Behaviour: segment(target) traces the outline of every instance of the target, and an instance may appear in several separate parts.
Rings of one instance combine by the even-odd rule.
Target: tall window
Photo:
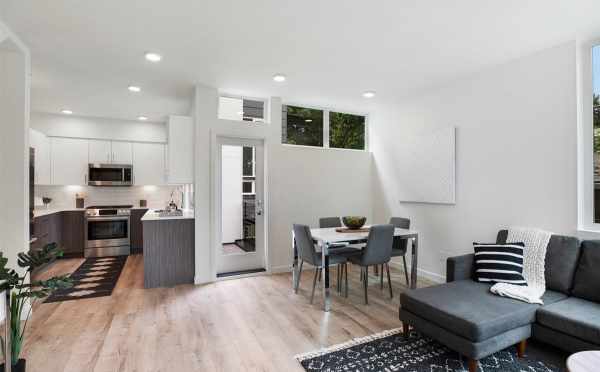
[[[366,149],[366,116],[352,114],[287,105],[283,105],[282,116],[282,143],[298,145],[334,148],[364,150]]]
[[[334,112],[329,112],[329,145],[333,148],[358,149],[362,150],[365,149],[365,117],[363,116],[342,113]]]
[[[323,147],[323,111],[319,110],[294,106],[283,105],[282,120],[282,142],[288,144]]]
[[[592,48],[592,73],[593,95],[593,130],[594,178],[594,223],[600,223],[600,46],[596,46]]]

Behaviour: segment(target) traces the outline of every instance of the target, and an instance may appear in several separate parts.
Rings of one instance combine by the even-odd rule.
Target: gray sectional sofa
[[[516,344],[520,357],[524,353],[526,340],[531,337],[571,352],[594,349],[600,349],[600,241],[580,241],[574,237],[552,235],[547,249],[545,274],[547,290],[543,297],[544,305],[536,305],[494,295],[489,291],[490,285],[474,281],[474,255],[470,254],[447,259],[447,283],[435,286],[412,290],[402,293],[400,301],[400,319],[403,323],[405,332],[411,327],[469,358],[469,371],[477,371],[477,360]],[[497,242],[502,243],[506,241],[507,231],[503,230],[498,233]]]

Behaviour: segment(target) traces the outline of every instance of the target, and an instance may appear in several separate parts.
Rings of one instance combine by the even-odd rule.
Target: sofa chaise
[[[553,235],[548,243],[545,266],[546,291],[543,297],[544,305],[529,304],[521,301],[495,295],[489,291],[490,285],[474,281],[474,255],[470,254],[447,259],[447,283],[408,291],[401,294],[399,315],[406,334],[411,327],[467,357],[470,372],[476,371],[478,360],[513,345],[517,345],[517,353],[521,358],[525,352],[526,340],[532,337],[570,352],[600,348],[600,241],[580,241],[574,237]],[[502,229],[497,236],[497,243],[506,243],[507,231]]]

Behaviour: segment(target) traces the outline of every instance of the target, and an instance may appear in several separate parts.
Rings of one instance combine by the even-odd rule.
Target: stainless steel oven
[[[133,180],[132,165],[106,164],[96,164],[90,163],[88,167],[88,185],[93,186],[133,186]]]
[[[88,207],[86,211],[85,228],[85,238],[86,244],[84,252],[85,257],[97,257],[126,255],[130,255],[130,210],[131,206],[101,206],[99,207]]]

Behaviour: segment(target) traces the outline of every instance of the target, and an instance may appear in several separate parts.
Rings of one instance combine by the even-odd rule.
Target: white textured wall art
[[[399,153],[397,157],[397,165],[401,180],[400,202],[410,202],[455,204],[455,126],[441,126],[441,127],[429,128],[407,133],[399,139],[397,148]]]

